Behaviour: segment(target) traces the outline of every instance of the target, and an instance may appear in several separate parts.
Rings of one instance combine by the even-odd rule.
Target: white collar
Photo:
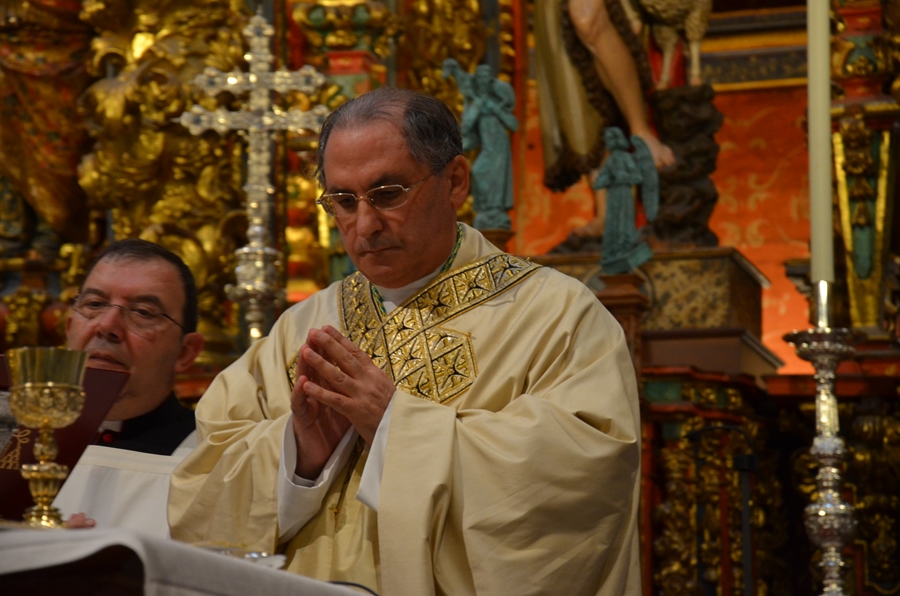
[[[385,307],[385,312],[391,312],[400,304],[420,290],[437,277],[444,265],[444,263],[431,273],[422,278],[404,286],[399,288],[386,288],[373,284],[381,296]]]

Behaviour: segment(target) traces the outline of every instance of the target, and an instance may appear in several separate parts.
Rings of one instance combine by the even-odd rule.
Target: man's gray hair
[[[321,131],[318,147],[318,165],[316,176],[323,189],[326,185],[324,170],[325,162],[324,156],[330,134],[335,130],[361,127],[371,122],[380,120],[395,124],[402,132],[411,155],[418,162],[428,167],[432,173],[439,174],[457,156],[462,154],[462,141],[459,125],[454,115],[446,105],[434,97],[411,90],[388,87],[382,87],[369,92],[347,102],[326,118]]]

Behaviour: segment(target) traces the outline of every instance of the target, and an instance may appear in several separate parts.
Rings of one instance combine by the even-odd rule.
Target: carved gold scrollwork
[[[63,268],[60,274],[60,281],[64,294],[68,288],[76,291],[84,280],[90,261],[90,250],[88,246],[79,244],[65,244],[60,247],[59,256],[63,263]],[[60,296],[64,300],[69,296]]]
[[[892,136],[886,131],[874,131],[866,120],[873,117],[863,105],[848,106],[838,123],[838,130],[833,136],[837,193],[842,237],[847,254],[847,282],[850,299],[850,313],[853,326],[857,328],[876,328],[882,317],[881,296],[885,293],[882,284],[887,245],[888,173],[892,164]]]
[[[731,387],[723,387],[719,384],[711,383],[694,382],[683,384],[681,394],[684,401],[693,403],[703,408],[716,409],[722,409],[735,412],[743,412],[747,409],[742,394],[738,389]]]
[[[859,56],[851,63],[846,64],[846,71],[850,76],[863,77],[874,75],[878,70],[877,65],[871,61],[871,59],[865,56]]]
[[[400,66],[409,86],[434,96],[444,102],[458,115],[462,113],[462,98],[454,82],[443,78],[442,73],[443,63],[446,58],[455,58],[466,72],[472,73],[485,55],[485,40],[489,33],[484,23],[479,0],[415,0],[405,14],[405,33],[399,44],[398,54],[404,62]]]
[[[315,181],[309,177],[298,173],[293,173],[287,177],[287,193],[288,209],[290,213],[296,214],[285,230],[285,238],[288,249],[288,267],[291,275],[310,280],[315,284],[315,289],[324,287],[328,284],[329,276],[326,248],[318,237],[328,238],[327,229],[325,235],[320,232],[316,200],[318,193]],[[291,283],[289,280],[289,292]]]
[[[210,133],[196,138],[175,121],[187,106],[198,103],[211,110],[218,107],[215,99],[194,91],[189,82],[207,66],[228,72],[242,63],[244,49],[240,34],[245,18],[238,0],[210,0],[199,5],[168,1],[134,5],[124,0],[85,0],[81,18],[100,31],[92,46],[91,68],[101,79],[83,95],[80,107],[96,143],[93,152],[84,157],[80,167],[80,181],[92,207],[112,211],[111,227],[116,238],[139,237],[159,241],[184,258],[197,280],[199,304],[199,329],[206,337],[206,345],[197,363],[223,365],[230,361],[234,347],[224,326],[224,286],[233,276],[233,251],[244,243],[245,225],[241,205],[242,165],[241,146],[238,136]]]
[[[715,387],[707,384],[697,383],[685,383],[682,388],[682,397],[684,401],[690,402],[702,407],[711,408],[716,408],[719,404],[718,392]]]
[[[856,506],[859,523],[857,541],[862,543],[866,554],[864,558],[865,570],[864,575],[866,584],[884,594],[895,594],[900,592],[900,546],[897,539],[897,533],[900,528],[900,441],[900,420],[895,406],[880,398],[866,398],[857,405],[848,434],[851,457],[848,469],[848,479],[855,483]]]
[[[831,43],[831,77],[838,79],[845,76],[845,65],[848,57],[855,47],[853,42],[838,36],[832,36]]]
[[[845,156],[844,169],[850,176],[868,176],[875,173],[871,147],[873,132],[867,125],[864,119],[864,115],[860,110],[855,110],[840,120],[839,131],[844,143]]]
[[[391,51],[391,40],[398,35],[401,29],[401,21],[397,16],[392,14],[386,5],[375,0],[358,0],[360,1],[310,3],[298,2],[293,9],[293,18],[302,27],[313,54],[321,54],[334,50],[365,50],[383,58],[389,56]]]
[[[749,452],[751,447],[742,434],[723,431],[707,431],[698,436],[698,456],[701,463],[698,470],[697,504],[702,510],[700,528],[701,532],[700,561],[704,568],[703,581],[720,586],[723,580],[721,574],[724,567],[723,556],[728,556],[735,593],[742,592],[743,579],[741,529],[741,495],[738,474],[734,471],[732,463],[735,454]]]
[[[818,500],[818,493],[816,485],[816,474],[818,466],[809,453],[809,449],[804,449],[794,454],[791,459],[791,469],[793,486],[795,490],[804,496],[804,502],[808,501],[811,502]]]
[[[41,313],[49,301],[49,297],[45,292],[33,290],[21,285],[16,291],[2,298],[3,302],[9,310],[6,319],[5,341],[7,346],[35,346],[40,344],[41,334]]]
[[[882,40],[884,52],[888,70],[894,78],[891,88],[892,95],[900,102],[900,0],[882,0],[882,12],[885,30]]]
[[[856,178],[852,183],[849,190],[849,196],[851,200],[858,201],[870,200],[875,197],[875,191],[866,178]],[[871,225],[871,217],[867,210],[863,213],[855,213],[852,219],[852,223],[859,225]]]
[[[681,439],[661,449],[659,455],[663,476],[664,500],[654,509],[654,516],[657,527],[657,536],[653,543],[654,554],[658,561],[654,575],[654,582],[661,596],[691,596],[697,593],[696,520],[696,491],[693,479],[695,473],[693,457],[688,439]]]
[[[498,38],[500,53],[500,67],[497,77],[501,80],[511,83],[513,73],[515,69],[516,50],[515,47],[515,25],[514,20],[515,16],[512,0],[499,0],[499,20],[498,25],[499,29],[497,37]]]
[[[725,388],[726,409],[733,411],[739,411],[743,410],[745,406],[743,397],[739,390],[732,387]]]
[[[660,503],[653,511],[653,591],[662,595],[743,594],[745,586],[745,555],[752,555],[752,592],[761,596],[792,593],[793,581],[785,551],[789,537],[786,507],[779,478],[780,453],[768,447],[769,419],[758,418],[748,399],[758,393],[754,388],[735,383],[695,378],[679,382],[680,398],[677,409],[656,401],[649,409],[649,418],[661,424],[659,437],[669,437],[653,451]],[[744,512],[751,528],[752,552],[744,553]],[[749,489],[749,500],[745,500],[743,480]]]
[[[790,538],[787,511],[783,495],[783,486],[779,478],[778,471],[782,454],[775,450],[763,450],[759,455],[759,465],[753,487],[751,523],[755,533],[755,550],[757,577],[756,586],[758,596],[764,596],[768,593],[777,594],[786,594],[791,592],[789,585],[793,573],[784,557],[784,549]],[[756,444],[763,444],[762,440],[758,439]]]

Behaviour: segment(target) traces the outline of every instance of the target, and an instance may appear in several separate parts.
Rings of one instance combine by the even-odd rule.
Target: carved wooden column
[[[897,198],[892,168],[896,171],[900,103],[885,92],[896,73],[895,63],[900,66],[896,18],[900,18],[895,1],[873,2],[866,0],[840,0],[835,7],[833,23],[836,34],[832,35],[833,131],[832,138],[840,239],[845,255],[849,313],[852,328],[864,331],[872,340],[886,339],[882,323],[885,316],[882,297],[884,292],[886,272],[883,267],[890,249],[890,231],[897,219],[892,205]]]
[[[650,304],[650,300],[640,289],[644,282],[643,278],[636,274],[613,275],[600,276],[601,281],[605,284],[604,288],[596,293],[599,300],[613,315],[623,328],[639,382],[641,374],[641,321]]]
[[[641,539],[645,594],[663,596],[785,594],[792,571],[786,563],[788,528],[778,461],[780,453],[772,435],[777,433],[778,424],[759,413],[766,400],[751,376],[703,372],[688,367],[645,367],[642,397],[643,458],[642,463]]]

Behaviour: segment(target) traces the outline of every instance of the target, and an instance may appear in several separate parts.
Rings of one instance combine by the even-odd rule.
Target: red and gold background
[[[763,291],[763,342],[786,363],[778,372],[788,374],[812,372],[810,365],[796,357],[793,348],[781,339],[785,333],[808,326],[808,303],[785,274],[784,260],[809,256],[808,159],[805,134],[802,125],[806,107],[806,87],[797,86],[717,93],[715,105],[724,116],[724,124],[716,136],[720,149],[717,171],[711,176],[719,191],[719,199],[709,226],[718,235],[721,245],[738,248],[770,281],[772,285]],[[563,241],[571,230],[589,221],[593,213],[593,196],[585,180],[563,193],[553,193],[543,186],[543,159],[539,125],[536,87],[530,83],[525,99],[524,156],[525,173],[518,177],[517,206],[513,219],[517,234],[508,249],[523,255],[542,255]]]

